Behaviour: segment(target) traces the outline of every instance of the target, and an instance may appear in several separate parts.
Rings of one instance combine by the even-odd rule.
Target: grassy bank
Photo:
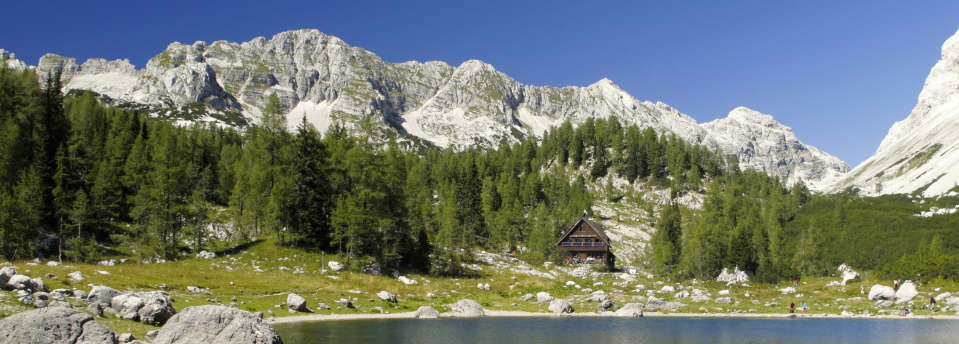
[[[278,246],[268,240],[255,243],[230,254],[223,254],[212,260],[189,258],[174,262],[154,264],[119,263],[115,266],[68,264],[59,266],[31,265],[27,262],[14,262],[22,274],[34,277],[54,274],[58,279],[43,278],[48,289],[73,288],[89,291],[92,285],[105,285],[123,291],[167,290],[175,300],[174,306],[179,310],[194,305],[235,303],[236,308],[278,317],[294,316],[282,305],[291,291],[308,299],[308,306],[318,314],[361,314],[380,313],[373,307],[382,307],[384,312],[410,312],[425,304],[446,312],[445,305],[464,298],[474,299],[489,310],[546,312],[548,304],[518,301],[521,295],[545,291],[558,298],[570,299],[576,312],[596,312],[596,303],[584,302],[589,295],[585,288],[606,291],[619,306],[634,301],[638,297],[648,297],[647,292],[635,290],[639,284],[656,291],[667,285],[677,287],[677,283],[641,278],[623,285],[624,280],[611,273],[594,273],[584,278],[572,277],[565,268],[532,267],[544,273],[552,273],[556,278],[537,277],[522,273],[521,263],[482,265],[476,276],[469,278],[442,278],[407,274],[419,284],[407,285],[390,276],[373,276],[354,271],[325,271],[322,263],[341,259]],[[809,304],[808,313],[838,315],[843,311],[859,314],[868,310],[871,314],[887,311],[897,315],[902,306],[879,310],[860,293],[861,287],[867,292],[873,284],[891,285],[891,281],[873,280],[867,272],[863,278],[845,286],[825,286],[839,277],[803,278],[795,294],[785,295],[778,290],[792,284],[788,282],[772,285],[761,284],[732,286],[712,281],[700,283],[685,281],[681,285],[696,288],[711,294],[711,298],[731,296],[735,304],[720,304],[713,301],[693,302],[688,299],[673,300],[673,293],[658,293],[655,297],[686,303],[681,313],[745,313],[764,314],[787,313],[789,302],[795,302],[798,309],[804,300]],[[954,282],[937,280],[918,286],[920,294],[910,308],[918,315],[943,315],[920,308],[927,304],[930,294],[959,291]],[[156,327],[122,319],[109,315],[102,322],[119,332],[132,332],[139,338]],[[15,300],[15,293],[4,292],[0,304],[0,315],[4,316],[29,309]],[[382,290],[395,294],[400,302],[388,304],[374,294]],[[356,308],[344,309],[335,301],[351,297]],[[67,274],[79,270],[84,277],[82,282],[69,281]],[[187,292],[187,286],[195,286],[208,290],[209,294]],[[490,284],[490,291],[477,288],[477,283]],[[572,281],[583,289],[567,286],[566,281]],[[86,308],[81,302],[73,301],[76,308]],[[720,290],[730,290],[730,295],[718,295]],[[319,303],[326,303],[331,309],[318,308]],[[305,273],[295,274],[295,267],[300,267]],[[427,298],[428,292],[437,296]]]

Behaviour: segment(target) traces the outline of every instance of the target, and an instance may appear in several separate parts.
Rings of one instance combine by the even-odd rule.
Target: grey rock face
[[[429,306],[420,306],[414,314],[414,318],[441,318],[441,313],[437,310]]]
[[[281,344],[282,340],[272,327],[261,319],[248,312],[224,306],[207,305],[184,308],[181,312],[170,319],[159,331],[153,344],[182,344],[195,343],[218,344],[238,344],[242,343],[257,344]]]
[[[74,309],[59,307],[37,309],[15,314],[0,320],[0,343],[67,344],[113,344],[117,343],[114,332],[106,326],[95,321],[91,315]]]
[[[528,301],[533,299],[535,295],[531,294],[528,293],[520,297],[520,301]]]
[[[643,305],[639,303],[628,303],[618,310],[615,311],[614,315],[621,317],[643,317]]]
[[[555,314],[560,315],[564,313],[573,313],[573,308],[567,300],[559,299],[555,299],[550,302],[549,308],[548,306],[549,311]]]
[[[485,316],[485,309],[478,303],[472,300],[468,299],[464,299],[452,304],[448,305],[451,311],[458,316]]]
[[[878,300],[874,305],[875,307],[880,308],[888,308],[893,306],[893,301],[891,300]]]
[[[289,309],[294,311],[301,312],[312,312],[307,307],[307,303],[306,299],[294,293],[290,293],[287,298],[287,304]]]

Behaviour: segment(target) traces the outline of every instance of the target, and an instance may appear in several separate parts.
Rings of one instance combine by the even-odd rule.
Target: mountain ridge
[[[174,42],[139,70],[126,60],[91,59],[79,65],[74,59],[48,54],[41,58],[36,69],[42,78],[47,72],[60,71],[64,79],[64,90],[88,89],[122,101],[157,107],[173,108],[197,102],[211,105],[217,109],[236,112],[255,122],[270,95],[276,94],[287,113],[290,126],[294,126],[304,117],[322,132],[334,123],[356,128],[361,121],[370,121],[379,130],[414,136],[438,146],[448,146],[458,149],[472,146],[495,147],[502,142],[515,142],[525,137],[542,135],[548,128],[569,120],[576,126],[589,118],[617,117],[626,125],[634,124],[674,134],[686,141],[723,149],[740,159],[744,166],[769,172],[792,183],[801,180],[817,191],[836,174],[842,174],[850,168],[843,161],[817,149],[809,149],[791,134],[771,140],[742,137],[732,141],[719,139],[706,125],[661,102],[639,101],[606,78],[584,87],[574,86],[559,87],[523,85],[484,61],[468,60],[455,67],[441,61],[389,63],[363,48],[351,47],[339,38],[323,34],[317,30],[283,31],[269,39],[258,37],[243,43],[216,41],[209,44],[201,41],[190,45]],[[736,127],[747,132],[760,132],[764,123],[745,123]],[[752,146],[738,148],[733,143]],[[777,126],[786,127],[769,117]],[[200,120],[217,120],[208,116]]]

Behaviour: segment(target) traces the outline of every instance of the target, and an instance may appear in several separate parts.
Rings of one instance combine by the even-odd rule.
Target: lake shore
[[[267,318],[266,321],[271,324],[323,321],[352,320],[397,319],[413,319],[415,312],[397,313],[357,314],[332,314],[328,315],[312,314],[288,316],[284,317]],[[793,315],[787,314],[757,313],[673,313],[645,312],[643,317],[681,317],[704,318],[788,318]],[[795,318],[831,318],[835,319],[848,318],[887,319],[916,320],[920,319],[959,320],[959,316],[953,315],[936,315],[906,316],[892,315],[856,316],[844,316],[833,314],[813,314],[795,314]],[[569,314],[557,315],[550,313],[519,311],[508,311],[486,310],[486,317],[614,317],[613,313],[578,312]],[[460,317],[453,313],[442,313],[441,317]]]

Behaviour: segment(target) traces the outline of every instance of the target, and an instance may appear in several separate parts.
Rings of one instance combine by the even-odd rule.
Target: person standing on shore
[[[805,314],[807,309],[807,302],[803,301],[802,304],[802,313]]]
[[[936,304],[935,296],[930,296],[930,303],[929,307],[930,311],[935,312],[935,308]]]
[[[792,302],[790,302],[789,308],[789,312],[790,314],[794,314],[795,306],[796,305]]]

